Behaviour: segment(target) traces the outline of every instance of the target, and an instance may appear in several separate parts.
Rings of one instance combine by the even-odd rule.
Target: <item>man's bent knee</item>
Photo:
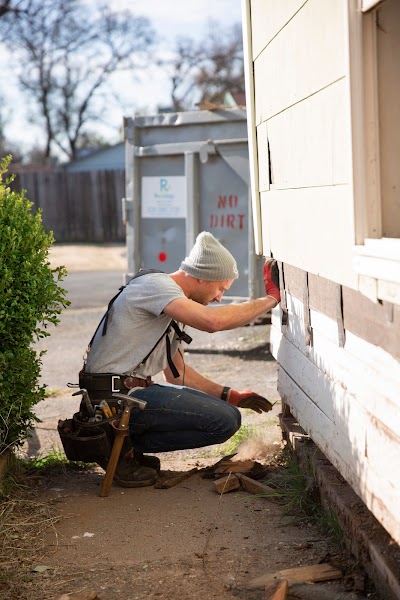
[[[234,406],[228,405],[227,408],[225,416],[224,414],[223,424],[220,429],[222,440],[221,438],[221,443],[227,440],[235,434],[239,429],[241,425],[241,414],[239,410]]]

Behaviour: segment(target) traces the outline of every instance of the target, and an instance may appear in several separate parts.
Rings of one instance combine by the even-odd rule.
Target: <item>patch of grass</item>
[[[40,475],[46,475],[50,473],[54,474],[60,472],[65,472],[68,470],[81,470],[93,468],[93,463],[86,463],[78,461],[69,461],[66,457],[64,452],[59,448],[50,450],[49,454],[42,454],[30,459],[19,459],[21,469],[26,472],[29,473],[35,472]]]
[[[49,453],[45,455],[41,454],[34,458],[30,459],[26,463],[29,467],[35,469],[48,468],[48,467],[52,468],[56,466],[63,465],[67,462],[66,457],[64,453],[61,449],[52,449]]]
[[[45,389],[44,398],[50,398],[59,396],[61,394],[61,390],[58,388],[47,388]]]
[[[239,446],[244,442],[252,438],[260,437],[260,427],[253,425],[242,425],[238,431],[228,440],[222,444],[220,444],[208,452],[204,452],[198,455],[201,458],[210,458],[216,456],[228,456],[237,453]]]
[[[285,447],[278,459],[278,467],[275,474],[266,482],[269,486],[274,487],[275,491],[265,495],[279,500],[283,507],[283,516],[291,516],[294,522],[299,524],[306,523],[311,523],[319,527],[335,544],[342,545],[344,536],[336,514],[332,509],[325,508],[322,504],[315,474],[312,457],[308,453],[304,453],[300,463],[292,453]]]
[[[259,427],[252,425],[242,425],[238,431],[228,440],[220,447],[220,453],[224,455],[228,455],[235,454],[242,443],[247,440],[259,436]]]

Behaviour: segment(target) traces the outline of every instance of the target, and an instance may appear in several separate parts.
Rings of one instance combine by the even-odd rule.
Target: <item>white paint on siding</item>
[[[278,375],[278,390],[282,397],[288,400],[293,414],[328,458],[334,465],[397,543],[400,543],[400,523],[398,519],[399,489],[396,483],[398,467],[400,460],[400,448],[392,445],[390,454],[391,462],[387,462],[385,457],[382,453],[379,467],[375,465],[370,461],[364,460],[366,448],[368,453],[368,433],[365,428],[365,416],[358,409],[357,402],[347,404],[352,409],[347,416],[348,431],[345,435],[336,426],[311,400],[281,366]],[[357,434],[357,438],[354,437],[353,432]]]
[[[347,106],[347,81],[343,78],[303,101],[298,103],[267,121],[270,155],[273,173],[272,188],[293,188],[330,185],[349,183],[350,177],[349,172],[351,145]]]
[[[341,0],[330,0],[326,3],[319,0],[309,0],[279,33],[254,62],[255,84],[255,112],[258,123],[259,116],[264,121],[347,75],[347,67],[345,57],[345,45],[344,15],[345,3]]]
[[[397,521],[397,510],[400,499],[400,438],[398,434],[400,423],[400,364],[388,354],[351,334],[346,334],[349,339],[344,348],[339,348],[330,338],[335,322],[325,316],[317,322],[315,310],[311,316],[311,324],[314,316],[313,345],[306,356],[301,348],[304,331],[297,315],[289,313],[289,321],[299,321],[288,331],[293,340],[282,335],[279,325],[279,315],[274,311],[271,332],[271,346],[273,354],[280,363],[278,382],[279,391],[302,426],[365,502],[368,507],[397,542],[400,538],[400,527]],[[369,366],[372,361],[375,367],[373,371]],[[325,332],[318,331],[317,326]]]
[[[351,187],[345,185],[296,189],[276,190],[261,193],[262,232],[269,230],[269,243],[276,258],[286,263],[352,288],[357,287],[357,276],[352,267],[354,236],[354,225]]]

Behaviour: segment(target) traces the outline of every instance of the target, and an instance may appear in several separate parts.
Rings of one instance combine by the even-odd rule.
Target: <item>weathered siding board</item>
[[[306,99],[295,104],[267,121],[270,158],[272,169],[272,188],[278,189],[323,186],[347,183],[351,180],[349,171],[351,151],[347,103],[347,80],[342,78]]]
[[[309,0],[296,14],[270,43],[254,62],[255,86],[255,108],[256,122],[264,121],[340,79],[347,74],[347,70],[344,39],[345,32],[343,27],[345,3],[341,0],[332,0],[325,2],[318,0]]]
[[[313,347],[305,347],[303,343],[304,330],[302,328],[303,319],[289,312],[289,325],[286,332],[286,337],[281,338],[275,332],[280,330],[280,316],[275,310],[272,316],[273,334],[271,338],[271,352],[278,361],[293,346],[299,353],[295,358],[293,350],[290,355],[293,360],[291,370],[286,363],[289,373],[297,369],[300,353],[315,364],[331,381],[340,383],[363,407],[373,418],[379,419],[383,426],[398,436],[400,429],[400,397],[398,393],[400,377],[400,363],[381,349],[377,348],[346,331],[346,343],[344,348],[339,347],[335,339],[330,338],[329,332],[334,331],[334,321],[319,314],[317,321],[315,318],[317,313],[311,313],[311,324],[313,328]],[[303,387],[303,380],[301,375],[298,379],[299,386]],[[300,303],[296,302],[298,316]]]
[[[305,284],[304,271],[295,267],[291,265],[285,264],[284,267],[284,277],[285,289],[293,296],[301,300],[303,299],[305,290]]]
[[[323,278],[312,274],[308,274],[309,300],[310,308],[314,309],[336,320],[337,312],[337,302],[336,298],[337,288],[337,284],[329,279]]]
[[[400,425],[400,406],[394,406],[392,401],[384,397],[381,389],[386,373],[382,365],[379,381],[361,361],[320,334],[314,338],[314,346],[307,356],[301,351],[301,344],[298,339],[296,345],[282,335],[278,328],[275,315],[271,332],[272,351],[280,365],[278,381],[279,392],[289,405],[303,427],[380,520],[398,542],[400,531],[396,519],[397,510],[400,500],[400,471],[392,466],[400,464],[400,439],[397,432]],[[392,358],[387,355],[386,369],[392,371]],[[376,489],[380,489],[379,500],[376,495]],[[397,376],[400,367],[397,363]],[[327,363],[330,368],[324,369]]]
[[[381,303],[374,303],[359,293],[351,289],[343,288],[343,301],[344,327],[360,337],[366,339],[373,344],[382,348],[396,357],[400,359],[400,306],[391,304],[386,302]]]
[[[362,294],[348,288],[342,287],[343,303],[344,328],[366,341],[378,346],[395,357],[400,359],[400,307],[387,302],[379,303],[373,303]],[[330,328],[336,340],[338,339],[338,307],[337,290],[338,284],[327,279],[308,273],[309,303],[311,312],[316,311],[322,315],[315,314],[311,325],[316,328],[316,322],[321,319],[323,314],[333,320]],[[290,308],[301,322],[304,318],[303,302],[304,294],[304,272],[294,267],[284,264],[285,284],[287,290]],[[294,299],[299,300],[297,304]]]
[[[273,255],[284,262],[314,274],[331,279],[349,287],[356,287],[357,277],[352,268],[354,233],[351,185],[336,185],[338,186],[317,187],[302,189],[273,190],[261,193],[262,224],[263,232],[269,230],[269,240],[270,248],[266,248],[266,255],[270,255],[270,249],[273,248]]]
[[[34,203],[34,208],[41,208],[43,223],[46,229],[53,231],[56,242],[117,242],[125,240],[125,227],[122,221],[121,199],[125,194],[125,172],[120,171],[73,172],[67,173],[62,171],[34,172],[21,173],[17,175],[15,181],[12,185],[13,189],[27,189],[27,198]]]
[[[278,374],[279,380],[278,391],[288,403],[297,419],[328,458],[361,498],[397,543],[400,543],[400,524],[398,518],[399,494],[395,484],[387,478],[392,470],[391,465],[383,464],[381,469],[373,469],[371,463],[362,465],[357,461],[357,456],[354,452],[354,440],[351,440],[351,435],[342,435],[339,429],[329,420],[288,375],[281,367]],[[359,418],[354,425],[360,431]],[[398,451],[394,459],[397,465],[399,458]],[[376,494],[376,489],[380,491],[379,498]]]

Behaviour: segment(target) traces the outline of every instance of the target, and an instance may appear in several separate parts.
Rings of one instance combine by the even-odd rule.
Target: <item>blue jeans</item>
[[[237,408],[215,397],[191,388],[181,386],[153,384],[147,388],[135,390],[134,396],[147,402],[147,406],[143,411],[137,408],[132,408],[129,429],[130,437],[134,450],[143,453],[149,452],[154,453],[201,447],[221,443],[227,440],[241,427],[241,414]]]

